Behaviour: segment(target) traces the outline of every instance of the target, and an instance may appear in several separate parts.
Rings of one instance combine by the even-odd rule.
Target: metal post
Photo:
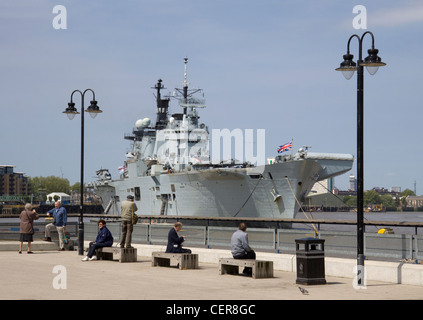
[[[363,136],[364,114],[363,110],[364,90],[364,65],[372,69],[368,71],[373,74],[378,70],[373,68],[385,65],[377,55],[378,50],[374,48],[374,36],[370,31],[366,31],[360,38],[356,33],[350,37],[347,44],[347,54],[343,56],[344,60],[336,71],[343,71],[346,78],[350,79],[356,68],[357,72],[357,271],[358,285],[364,285],[364,224],[363,207],[364,203],[363,199],[364,185],[364,141]],[[363,62],[362,55],[362,47],[363,39],[368,33],[372,38],[372,47],[368,51],[369,55]],[[359,45],[359,57],[356,64],[352,61],[353,57],[350,53],[350,43],[353,38],[357,38]]]
[[[359,59],[357,62],[357,135],[357,200],[357,267],[358,285],[364,285],[364,240],[363,209],[364,203],[363,199],[364,181],[364,157],[363,153],[364,151],[363,144],[364,146],[363,131],[363,118],[364,114],[363,109],[364,85],[364,81],[363,66],[361,66],[362,60],[362,40],[361,38],[359,48]]]
[[[84,112],[86,111],[90,113],[95,115],[102,112],[97,105],[97,101],[95,101],[95,92],[91,89],[86,89],[83,93],[79,90],[74,90],[71,95],[71,101],[66,109],[63,113],[67,114],[71,120],[78,113],[76,108],[74,108],[73,98],[73,94],[77,92],[81,93],[81,156],[80,179],[80,213],[78,227],[78,240],[79,254],[82,255],[84,254],[84,224],[83,220],[84,210]],[[91,91],[93,95],[93,99],[90,106],[87,110],[84,110],[84,99],[86,91]]]
[[[84,225],[83,220],[84,206],[83,202],[84,190],[84,112],[84,97],[86,90],[82,95],[81,118],[81,158],[80,181],[80,213],[78,231],[78,254],[83,256],[84,252]]]

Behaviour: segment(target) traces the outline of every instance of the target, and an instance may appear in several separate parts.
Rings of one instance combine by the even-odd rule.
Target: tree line
[[[60,192],[64,193],[69,194],[73,191],[80,191],[80,183],[78,182],[72,185],[70,183],[67,179],[54,176],[49,176],[47,177],[29,177],[28,181],[29,185],[29,193],[33,195],[41,201],[45,201],[47,195],[53,192]]]
[[[382,205],[383,208],[394,208],[405,207],[408,205],[406,200],[407,196],[415,196],[415,193],[411,189],[406,189],[397,196],[395,197],[390,194],[386,194],[380,195],[376,190],[371,190],[363,192],[363,199],[364,207],[378,206]],[[345,204],[350,207],[357,207],[357,197],[353,196],[346,195],[342,199]]]

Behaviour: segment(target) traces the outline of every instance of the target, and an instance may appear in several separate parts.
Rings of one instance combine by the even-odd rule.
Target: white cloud
[[[394,27],[403,25],[411,23],[423,21],[423,4],[422,3],[414,5],[399,7],[382,10],[373,13],[368,11],[367,14],[368,22],[368,26],[371,27],[379,26],[386,27]]]

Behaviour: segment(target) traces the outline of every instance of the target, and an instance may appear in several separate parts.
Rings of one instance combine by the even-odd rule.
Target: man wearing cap
[[[133,228],[132,219],[133,213],[134,215],[138,208],[134,202],[134,198],[132,195],[128,195],[126,200],[122,202],[121,207],[122,229],[122,234],[120,244],[121,249],[125,247],[128,248],[132,248],[131,244]]]

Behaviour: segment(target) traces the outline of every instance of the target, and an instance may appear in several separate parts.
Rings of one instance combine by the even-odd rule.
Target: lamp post
[[[370,74],[374,75],[380,66],[386,65],[377,54],[378,50],[374,48],[374,36],[369,30],[360,37],[355,34],[349,38],[347,46],[347,53],[343,56],[344,60],[336,70],[343,72],[344,77],[348,80],[353,76],[354,73],[357,69],[357,277],[358,285],[364,285],[364,231],[363,214],[364,164],[363,147],[364,143],[363,136],[363,114],[364,78],[363,67],[365,66]],[[369,56],[362,60],[362,47],[363,39],[368,33],[372,39],[372,47],[368,51]],[[359,42],[359,57],[356,64],[353,60],[353,56],[350,52],[350,43],[353,38],[357,38]]]
[[[102,112],[97,105],[97,101],[95,99],[95,92],[91,89],[86,89],[83,93],[79,90],[74,90],[71,95],[71,100],[68,104],[68,106],[64,112],[68,117],[71,120],[79,113],[75,107],[75,103],[73,101],[73,95],[77,92],[81,94],[81,158],[80,181],[80,213],[78,229],[78,241],[79,255],[84,255],[84,225],[83,221],[84,205],[83,201],[84,191],[84,111],[84,99],[86,92],[90,91],[93,95],[93,99],[90,106],[85,111],[90,113],[91,118],[95,118],[97,114]]]

